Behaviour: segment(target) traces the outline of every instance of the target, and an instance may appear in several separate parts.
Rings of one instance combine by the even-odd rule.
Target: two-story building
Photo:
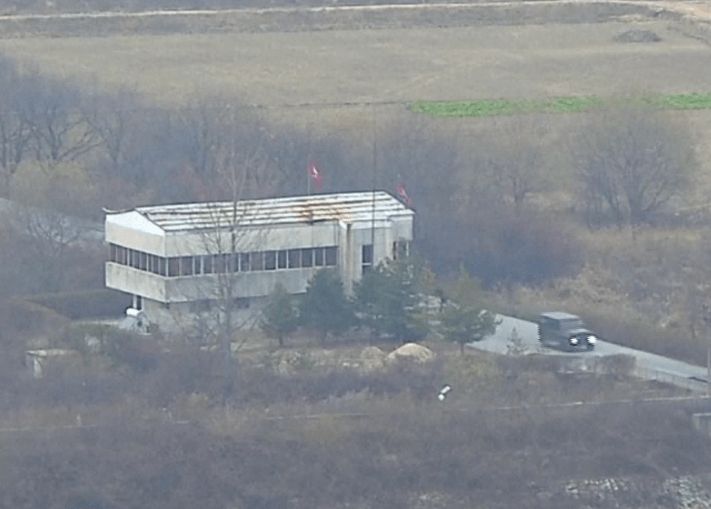
[[[195,318],[212,311],[228,297],[243,316],[253,316],[278,282],[291,294],[305,293],[307,283],[318,270],[329,267],[337,270],[348,292],[364,272],[381,262],[408,250],[413,237],[414,212],[388,193],[378,191],[328,194],[230,202],[193,203],[139,207],[132,210],[107,213],[105,224],[106,240],[109,246],[109,260],[106,264],[106,286],[133,295],[133,308],[143,311],[151,324],[157,324],[164,330],[177,330],[190,324]]]

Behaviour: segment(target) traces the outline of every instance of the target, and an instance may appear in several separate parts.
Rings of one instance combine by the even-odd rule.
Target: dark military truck
[[[563,312],[546,312],[539,315],[538,328],[539,341],[544,345],[568,351],[588,351],[593,350],[597,342],[597,338],[593,332],[589,330],[578,316]]]

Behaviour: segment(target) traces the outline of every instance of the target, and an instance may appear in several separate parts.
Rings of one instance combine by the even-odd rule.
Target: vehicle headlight
[[[597,342],[597,338],[593,335],[589,335],[591,336],[588,336],[587,341],[589,344],[594,344]]]
[[[573,336],[573,337],[570,338],[569,341],[571,345],[577,345],[579,342],[578,338]]]

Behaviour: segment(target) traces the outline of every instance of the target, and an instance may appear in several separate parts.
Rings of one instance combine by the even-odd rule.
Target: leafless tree
[[[269,176],[272,171],[271,161],[266,153],[265,142],[254,135],[254,131],[247,130],[248,137],[239,126],[245,119],[239,115],[240,111],[232,107],[224,107],[218,118],[209,122],[208,109],[201,111],[199,119],[204,123],[202,128],[193,132],[201,134],[196,140],[194,159],[207,165],[201,168],[210,172],[216,189],[211,191],[210,195],[225,201],[207,203],[202,213],[206,215],[209,226],[200,233],[201,269],[203,276],[190,291],[205,297],[206,307],[196,318],[203,339],[212,339],[219,345],[225,360],[225,392],[227,396],[232,386],[236,364],[233,354],[233,347],[239,330],[246,325],[244,318],[240,318],[238,311],[242,303],[239,290],[242,273],[261,266],[254,253],[265,233],[245,224],[253,212],[254,203],[245,199],[248,194],[259,195],[259,187]]]
[[[531,193],[539,190],[542,184],[546,162],[541,149],[536,143],[543,121],[539,118],[516,117],[512,119],[504,119],[501,128],[492,130],[482,138],[473,140],[473,163],[476,173],[497,191],[505,202],[513,203],[515,214],[519,215],[525,202]]]
[[[112,170],[116,170],[122,167],[127,159],[130,148],[131,134],[136,131],[142,122],[139,115],[141,108],[135,93],[131,90],[124,88],[109,96],[95,96],[85,107],[87,114],[86,119],[97,137],[99,146],[103,148],[111,163]]]
[[[80,91],[72,86],[41,75],[35,69],[25,76],[25,98],[24,121],[30,126],[30,146],[38,163],[47,171],[51,171],[59,163],[77,160],[98,146],[99,140],[87,117]]]
[[[9,193],[10,181],[28,152],[30,138],[30,126],[24,113],[24,105],[22,91],[24,81],[12,63],[0,59],[0,163],[3,173],[3,187],[2,194],[6,197]]]
[[[639,108],[610,108],[593,115],[590,122],[583,126],[574,144],[574,159],[581,179],[588,211],[594,213],[609,211],[619,228],[627,224],[634,226],[651,220],[652,216],[682,191],[689,181],[689,177],[697,167],[693,138],[688,127],[677,118],[665,113]]]

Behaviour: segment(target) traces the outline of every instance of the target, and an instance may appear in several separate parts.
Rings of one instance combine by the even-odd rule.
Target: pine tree
[[[280,346],[284,346],[284,338],[295,331],[298,325],[298,314],[292,296],[286,292],[285,288],[281,284],[277,284],[269,299],[268,303],[262,313],[262,319],[260,322],[260,326],[265,333],[276,336]]]

